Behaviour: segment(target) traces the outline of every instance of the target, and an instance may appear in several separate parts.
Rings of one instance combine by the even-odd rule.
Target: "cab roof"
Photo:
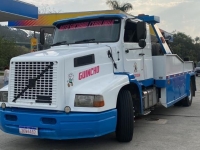
[[[58,26],[56,25],[60,24],[69,22],[78,21],[89,19],[104,18],[125,18],[128,16],[124,14],[101,14],[97,15],[84,16],[73,18],[60,20],[53,23],[54,26]]]

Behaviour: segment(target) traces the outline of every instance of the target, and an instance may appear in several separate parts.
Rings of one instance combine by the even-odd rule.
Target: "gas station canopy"
[[[48,33],[52,34],[54,30],[53,29],[53,24],[54,22],[59,20],[73,18],[83,16],[98,14],[107,14],[124,13],[119,10],[104,10],[102,11],[94,11],[78,12],[60,13],[43,14],[39,14],[38,17],[38,19],[32,20],[28,20],[10,21],[8,22],[8,26],[10,27],[17,28],[21,29],[34,31],[39,32],[41,28],[46,28],[45,31],[47,33]]]
[[[30,4],[17,0],[0,0],[0,22],[8,21],[25,20],[30,19],[28,20],[37,19],[38,17],[38,7],[34,6],[35,5]]]

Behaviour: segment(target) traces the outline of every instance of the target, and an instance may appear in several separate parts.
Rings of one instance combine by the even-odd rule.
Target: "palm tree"
[[[125,3],[121,4],[121,3],[115,0],[107,0],[106,4],[110,6],[113,10],[120,10],[124,12],[127,12],[133,9],[133,7],[131,3]]]

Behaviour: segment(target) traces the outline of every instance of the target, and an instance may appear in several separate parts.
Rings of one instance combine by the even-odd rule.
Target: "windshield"
[[[90,43],[109,42],[115,42],[119,40],[121,20],[116,18],[102,18],[104,19],[97,18],[99,19],[95,19],[76,21],[64,23],[57,25],[56,32],[55,30],[53,45],[66,44],[86,43]]]

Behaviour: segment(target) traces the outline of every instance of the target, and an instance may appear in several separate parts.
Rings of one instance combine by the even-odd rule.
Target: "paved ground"
[[[32,139],[11,135],[6,134],[0,131],[0,150],[57,150],[199,150],[200,148],[200,91],[197,91],[196,96],[191,107],[187,108],[181,107],[172,107],[167,109],[162,107],[159,107],[154,110],[151,115],[141,118],[136,120],[135,127],[134,137],[132,142],[123,144],[115,141],[114,134],[110,134],[99,138],[63,141],[44,140],[38,139]],[[200,90],[200,76],[197,80],[197,86]],[[161,119],[157,121],[146,121],[151,118]]]

